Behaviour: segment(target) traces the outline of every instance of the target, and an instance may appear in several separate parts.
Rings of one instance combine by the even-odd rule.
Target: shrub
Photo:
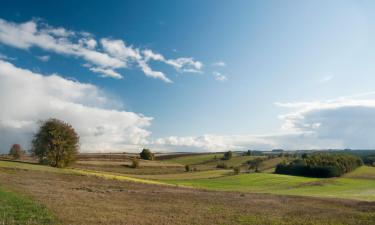
[[[225,152],[223,158],[223,160],[230,160],[232,157],[232,151],[227,151],[229,152]]]
[[[140,165],[139,159],[137,157],[133,157],[132,160],[131,168],[138,168]]]
[[[191,170],[190,165],[185,165],[185,170],[186,172],[190,172]]]
[[[154,155],[149,149],[145,149],[145,147],[140,154],[140,158],[146,160],[154,160]]]
[[[359,157],[354,156],[350,155],[338,154],[324,154],[320,153],[306,156],[302,159],[295,160],[288,164],[284,162],[277,165],[274,173],[285,174],[301,176],[316,177],[337,177],[349,172],[364,164]]]
[[[9,155],[15,159],[20,159],[24,154],[24,152],[19,144],[13,144],[9,152]]]
[[[240,173],[240,167],[234,167],[233,170],[234,174],[237,175]]]
[[[259,168],[263,161],[263,159],[258,157],[259,158],[256,158],[252,160],[250,160],[248,161],[249,169],[250,170],[254,169],[256,171],[254,172],[259,172]]]
[[[59,168],[67,166],[74,161],[76,156],[78,152],[79,144],[79,137],[71,125],[67,123],[57,119],[50,119],[41,123],[39,130],[35,135],[32,142],[32,153],[39,158],[39,162],[46,163],[54,167],[59,167]]]
[[[228,169],[228,167],[226,163],[220,162],[222,163],[218,163],[217,166],[217,168],[226,169]]]
[[[375,156],[365,156],[367,157],[363,157],[363,160],[364,164],[368,165],[369,166],[375,166]]]

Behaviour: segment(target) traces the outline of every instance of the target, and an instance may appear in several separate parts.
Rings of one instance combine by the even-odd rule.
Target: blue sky
[[[107,134],[100,139],[104,144],[97,150],[120,151],[147,146],[157,149],[208,150],[243,149],[252,148],[267,149],[279,147],[294,149],[305,148],[372,148],[374,143],[370,142],[374,115],[374,58],[375,4],[371,1],[108,1],[102,2],[64,1],[56,2],[4,1],[0,10],[1,25],[0,30],[0,52],[4,63],[10,63],[12,67],[29,71],[45,77],[55,74],[64,80],[75,80],[76,84],[91,84],[96,90],[79,93],[84,96],[95,95],[97,100],[62,100],[79,105],[111,111],[135,113],[141,121],[118,127],[108,118],[96,123],[80,123],[82,114],[65,116],[50,108],[41,109],[32,117],[22,115],[12,117],[12,111],[0,115],[0,131],[13,134],[0,141],[7,145],[9,141],[25,143],[35,128],[34,121],[60,115],[66,120],[79,128],[85,150],[90,151],[96,143],[88,130],[104,130]],[[116,66],[90,59],[85,53],[89,50],[105,54],[127,65]],[[10,101],[15,110],[24,107],[11,97],[11,89],[7,91],[2,103]],[[43,41],[40,34],[48,34],[55,41],[65,39],[53,48]],[[82,45],[79,50],[66,50],[65,41]],[[121,57],[109,47],[127,46]],[[146,62],[152,70],[149,74],[140,68],[140,61]],[[152,51],[153,57],[159,54],[163,59],[147,59],[145,51]],[[50,99],[51,90],[40,93],[40,99]],[[29,30],[21,25],[29,22],[36,26],[36,30]],[[140,136],[126,133],[129,129],[143,132]],[[21,136],[15,135],[22,126],[28,131]],[[97,45],[91,47],[84,41],[94,39]],[[73,90],[61,86],[59,92],[68,93]],[[58,28],[65,31],[64,35],[51,32]],[[55,94],[49,105],[61,99]],[[99,98],[104,96],[106,102],[101,105]],[[54,86],[49,79],[45,86]],[[65,108],[66,112],[72,113],[73,108]],[[338,135],[337,129],[347,131]],[[367,134],[357,137],[359,131]],[[33,88],[25,94],[34,93]],[[103,78],[103,69],[108,74]],[[26,30],[30,36],[22,35]],[[31,86],[25,81],[21,85]],[[131,56],[138,51],[140,55]]]

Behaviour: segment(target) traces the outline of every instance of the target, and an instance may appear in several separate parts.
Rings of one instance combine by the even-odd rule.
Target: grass
[[[231,159],[227,160],[220,160],[220,163],[224,163],[229,167],[234,167],[242,165],[242,164],[247,162],[248,161],[255,158],[253,157],[255,156],[233,156]],[[218,162],[215,164],[216,165]]]
[[[178,157],[166,160],[164,161],[169,162],[176,163],[186,165],[193,165],[200,164],[214,160],[215,160],[215,155],[217,160],[223,157],[223,154],[221,153],[214,153],[212,154],[200,154],[185,156]]]
[[[154,175],[128,175],[130,176],[144,179],[161,180],[161,181],[166,180],[173,180],[177,179],[182,180],[203,179],[215,178],[225,176],[231,174],[231,171],[225,170],[208,170],[206,171],[188,172],[172,174]]]
[[[244,174],[233,176],[228,176],[209,179],[183,180],[167,180],[168,183],[195,187],[213,190],[226,191],[257,192],[255,193],[269,193],[283,195],[295,195],[321,197],[354,199],[358,200],[375,201],[375,180],[371,179],[349,178],[345,177],[339,178],[321,179],[265,173],[253,173],[251,174]],[[364,171],[372,174],[375,168],[363,167],[356,171],[353,172],[356,177]]]
[[[363,166],[350,173],[345,175],[345,177],[350,178],[368,179],[375,179],[375,167]]]
[[[0,224],[14,225],[25,224],[31,225],[32,224],[38,225],[57,224],[57,221],[51,212],[44,207],[39,204],[32,201],[26,198],[20,196],[15,193],[6,190],[2,187],[0,187]]]
[[[282,195],[293,195],[322,197],[352,199],[370,201],[375,201],[375,180],[370,177],[375,174],[375,167],[361,167],[343,177],[326,179],[312,178],[284,175],[265,173],[259,173],[243,174],[232,176],[226,176],[231,171],[225,170],[215,170],[174,174],[154,175],[136,175],[128,174],[128,175],[99,171],[76,169],[59,169],[46,166],[15,162],[0,161],[0,167],[23,169],[59,173],[92,176],[108,179],[113,179],[147,184],[188,186],[206,189],[222,191],[233,191],[263,193],[268,193]]]
[[[50,172],[64,174],[71,174],[89,176],[93,176],[102,178],[107,179],[115,179],[124,181],[144,183],[147,184],[168,185],[168,184],[156,181],[144,179],[133,177],[127,176],[120,174],[111,173],[99,171],[85,170],[81,169],[61,168],[55,168],[48,166],[31,164],[29,163],[25,163],[5,161],[0,161],[0,167],[25,170],[31,170],[45,172]]]
[[[375,224],[375,202],[361,202],[349,200],[313,198],[271,195],[248,193],[207,191],[191,188],[177,188],[173,186],[158,186],[134,182],[127,182],[116,179],[104,179],[93,176],[81,176],[74,174],[49,172],[38,170],[31,170],[4,168],[0,168],[0,183],[15,190],[25,196],[30,196],[52,211],[62,224],[71,225],[127,224],[153,224],[157,225],[166,224],[202,224],[211,225],[215,224],[290,225],[316,225],[320,224],[339,225],[364,225]]]

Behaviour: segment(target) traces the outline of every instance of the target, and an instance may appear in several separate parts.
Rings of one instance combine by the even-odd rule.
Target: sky
[[[0,152],[6,152],[12,143],[19,143],[27,149],[41,121],[51,118],[57,118],[72,124],[80,136],[81,152],[131,152],[146,147],[158,151],[215,151],[282,148],[292,150],[341,148],[374,149],[375,142],[375,1],[226,1],[222,0],[160,1],[21,1],[1,1],[0,14]]]

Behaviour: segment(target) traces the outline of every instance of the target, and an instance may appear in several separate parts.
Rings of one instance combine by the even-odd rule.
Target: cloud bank
[[[148,117],[132,112],[121,110],[119,105],[114,102],[104,93],[94,85],[82,83],[65,79],[55,74],[44,76],[25,69],[17,68],[11,63],[0,60],[0,101],[2,108],[0,111],[0,142],[2,151],[7,151],[10,145],[14,143],[19,143],[28,148],[32,136],[36,131],[38,127],[38,121],[50,118],[59,118],[73,125],[81,138],[81,151],[86,152],[117,151],[134,150],[148,143],[147,137],[151,134],[146,128],[150,125],[152,118]]]
[[[224,151],[229,149],[238,150],[254,149],[267,150],[277,148],[281,148],[294,150],[303,149],[331,149],[336,148],[371,149],[375,149],[375,92],[370,92],[352,96],[348,96],[330,100],[309,102],[276,103],[277,106],[289,108],[291,112],[287,114],[278,116],[283,122],[282,128],[274,134],[258,135],[213,135],[208,134],[200,136],[180,137],[172,136],[155,140],[153,144],[158,148],[163,149],[178,149],[184,151],[193,151],[201,149],[208,151]]]
[[[36,19],[22,23],[15,23],[0,19],[0,43],[13,47],[26,50],[35,47],[40,48],[46,51],[66,56],[70,56],[82,59],[86,61],[85,66],[95,73],[101,74],[102,77],[111,77],[117,79],[124,78],[117,70],[124,69],[130,69],[135,65],[142,70],[144,74],[148,77],[159,79],[169,83],[173,82],[161,71],[156,71],[151,68],[149,64],[151,60],[161,62],[171,66],[179,72],[193,72],[198,73],[202,72],[203,63],[195,60],[191,57],[187,58],[166,59],[165,57],[148,49],[142,50],[126,43],[125,41],[118,39],[103,38],[96,40],[93,34],[86,32],[81,32],[71,31],[61,27],[56,28]]]

